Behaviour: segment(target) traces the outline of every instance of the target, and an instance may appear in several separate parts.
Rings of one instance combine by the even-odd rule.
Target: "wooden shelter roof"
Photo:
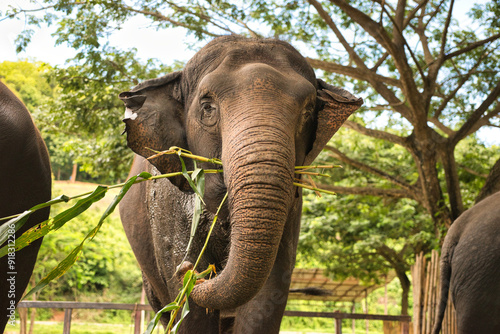
[[[334,281],[326,276],[325,277],[323,269],[307,269],[295,268],[292,274],[292,279],[290,287],[289,300],[308,300],[331,301],[337,301],[360,302],[371,292],[376,289],[385,286],[382,284],[375,284],[363,285],[358,279],[352,278],[348,278],[343,281]],[[300,292],[292,292],[297,289],[307,289],[314,293],[319,291],[320,295],[313,295]],[[390,272],[386,280],[388,284],[395,276],[395,272]]]

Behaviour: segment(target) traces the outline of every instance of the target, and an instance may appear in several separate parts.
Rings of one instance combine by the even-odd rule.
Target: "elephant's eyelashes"
[[[217,109],[215,105],[211,102],[207,101],[202,101],[201,104],[201,109],[200,116],[202,124],[206,126],[212,126],[216,124],[217,122]]]

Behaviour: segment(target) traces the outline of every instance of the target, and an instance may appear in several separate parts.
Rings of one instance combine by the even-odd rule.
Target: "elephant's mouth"
[[[228,202],[222,203],[225,196],[228,191],[228,189],[224,182],[224,173],[209,174],[205,174],[206,190],[204,195],[204,199],[206,206],[207,211],[214,215],[219,210],[218,218],[227,222],[229,218],[229,209],[227,203]],[[216,167],[209,167],[212,169],[222,169],[222,166],[217,165]]]

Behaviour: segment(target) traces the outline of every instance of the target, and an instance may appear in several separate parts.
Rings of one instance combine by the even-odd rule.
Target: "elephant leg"
[[[272,271],[268,280],[264,286],[256,296],[251,301],[237,309],[233,333],[238,334],[265,333],[279,333],[281,321],[286,305],[292,269],[282,271],[280,270]]]
[[[200,333],[215,334],[219,334],[219,324],[220,312],[217,310],[208,310],[199,306],[193,301],[190,298],[189,303],[190,311],[184,320],[180,328],[179,333],[185,334]]]
[[[163,304],[155,294],[153,288],[150,283],[147,277],[144,273],[142,273],[143,285],[146,296],[150,305],[153,309],[154,311],[162,309],[164,305]],[[168,325],[169,318],[167,313],[167,315],[163,314],[161,318],[161,322],[165,327],[167,323]]]

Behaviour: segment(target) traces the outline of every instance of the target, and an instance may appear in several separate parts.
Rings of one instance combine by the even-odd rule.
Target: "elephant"
[[[0,189],[0,218],[20,213],[36,205],[51,200],[51,167],[47,148],[26,107],[4,83],[0,82],[0,152],[2,156],[0,160],[0,174],[4,177]],[[28,246],[19,251],[0,258],[0,333],[4,330],[8,323],[12,324],[15,319],[14,311],[27,286],[31,276],[42,240],[38,239]],[[45,208],[33,213],[21,229],[14,233],[9,233],[8,239],[2,246],[15,244],[14,238],[20,235],[33,226],[48,219],[50,208]],[[5,224],[7,220],[1,220],[0,224]]]
[[[433,334],[438,334],[440,332],[450,290],[452,299],[456,311],[457,327],[459,334],[500,334],[500,192],[497,192],[482,200],[460,215],[451,226],[443,242],[440,263],[441,273],[440,280],[441,294],[436,321],[433,330]]]
[[[143,274],[143,282],[149,302],[156,311],[174,300],[181,284],[176,267],[189,268],[196,260],[218,207],[227,192],[227,201],[221,206],[217,222],[199,266],[204,269],[210,264],[215,265],[217,275],[195,286],[189,299],[190,311],[180,328],[181,333],[278,333],[286,302],[296,255],[302,203],[302,189],[294,185],[294,166],[311,164],[331,137],[363,101],[348,92],[317,79],[311,66],[290,44],[274,39],[254,39],[231,35],[213,39],[193,56],[181,71],[173,72],[159,78],[148,80],[119,96],[126,106],[124,122],[128,145],[136,154],[131,171],[131,176],[147,170],[153,174],[179,172],[182,168],[179,157],[172,155],[157,155],[151,150],[164,151],[175,145],[198,155],[222,160],[223,173],[205,175],[205,208],[190,249],[187,253],[195,195],[182,175],[133,185],[120,204],[120,214],[125,231]],[[199,168],[220,169],[218,165],[211,163],[198,163]],[[193,169],[193,162],[185,159],[186,169]],[[169,318],[165,316],[160,320],[165,324]]]

